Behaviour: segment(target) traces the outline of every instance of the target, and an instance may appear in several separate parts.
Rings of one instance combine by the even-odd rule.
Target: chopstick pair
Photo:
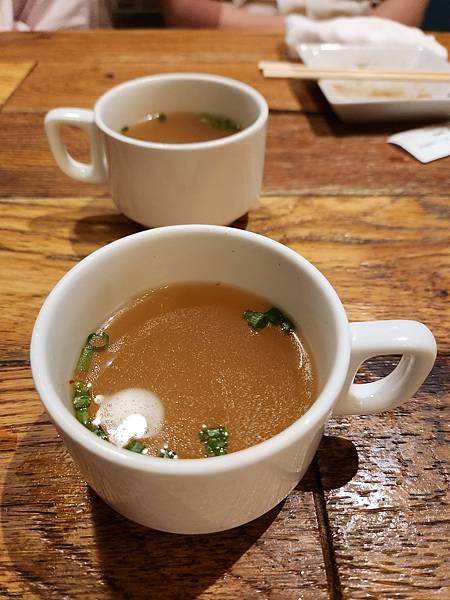
[[[300,64],[287,62],[269,61],[260,61],[258,64],[259,69],[262,70],[264,77],[271,78],[285,78],[310,80],[327,79],[382,81],[434,82],[435,83],[450,83],[450,72],[440,71],[391,70],[359,69],[316,69]]]

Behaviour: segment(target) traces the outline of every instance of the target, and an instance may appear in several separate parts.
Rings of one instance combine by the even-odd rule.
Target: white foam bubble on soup
[[[158,434],[162,428],[164,417],[164,410],[162,404],[157,396],[148,390],[140,388],[128,388],[109,395],[97,395],[94,400],[99,406],[98,410],[93,421],[94,425],[99,426],[107,433],[109,441],[120,447],[126,446],[132,439],[151,438]]]

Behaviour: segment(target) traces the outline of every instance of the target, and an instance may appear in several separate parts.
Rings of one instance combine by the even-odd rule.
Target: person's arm
[[[402,23],[406,25],[420,27],[423,21],[425,13],[429,0],[384,0],[381,4],[372,10],[371,14],[374,16],[391,19]]]
[[[230,3],[213,0],[165,0],[162,5],[165,18],[167,24],[173,27],[186,27],[234,29],[257,29],[280,32],[284,31],[284,15],[274,15],[256,14],[237,8]],[[384,0],[380,5],[372,10],[371,15],[391,19],[412,26],[421,26],[429,0]]]
[[[163,5],[163,10],[166,23],[173,27],[185,27],[235,29],[256,29],[280,32],[284,31],[284,16],[278,15],[254,14],[242,9],[237,8],[230,3],[213,0],[164,0]]]
[[[165,21],[170,27],[195,27],[204,28],[217,27],[219,23],[221,10],[221,3],[209,0],[164,0],[162,4]]]

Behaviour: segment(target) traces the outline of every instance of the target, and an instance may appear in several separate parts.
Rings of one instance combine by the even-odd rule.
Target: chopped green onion
[[[142,453],[146,449],[145,445],[141,442],[137,440],[133,440],[126,446],[125,447],[126,449],[136,453]]]
[[[228,442],[228,433],[224,426],[209,428],[203,424],[202,429],[199,433],[199,439],[204,444],[206,452],[209,457],[215,456],[219,456],[227,454]]]
[[[248,310],[243,312],[243,317],[247,322],[250,327],[255,330],[260,330],[267,326],[269,320],[265,314],[265,313]]]
[[[269,320],[272,324],[278,325],[284,317],[280,310],[278,308],[272,307],[272,308],[265,312],[265,314]]]
[[[244,311],[243,317],[251,328],[258,331],[264,328],[270,323],[279,327],[287,333],[291,333],[294,329],[294,326],[290,319],[283,314],[278,308],[273,307],[265,312],[260,312],[248,310]]]
[[[92,432],[96,435],[102,439],[107,439],[107,437],[105,433],[101,427],[97,426],[93,426],[91,429]]]
[[[178,455],[173,450],[169,449],[167,444],[165,444],[160,450],[159,457],[167,459],[177,459]]]
[[[294,325],[277,307],[273,307],[264,313],[272,324],[280,326],[283,331],[290,332],[294,330]]]
[[[76,366],[76,372],[82,373],[88,371],[94,351],[101,351],[107,348],[109,344],[109,338],[108,333],[101,331],[90,333],[82,350]]]
[[[294,327],[293,323],[287,318],[286,318],[280,323],[280,327],[284,332],[289,333],[293,332],[295,328]]]
[[[77,419],[80,423],[86,427],[89,427],[90,423],[90,418],[89,416],[86,408],[82,408],[75,411],[75,415]]]
[[[85,392],[83,392],[74,396],[73,403],[75,409],[79,409],[88,408],[90,404],[90,398],[89,393]]]
[[[236,122],[228,118],[214,115],[207,113],[202,113],[199,117],[200,122],[214,129],[221,130],[232,130],[236,132],[242,129],[242,126]]]
[[[129,127],[127,126],[123,126],[120,131],[122,132],[120,133],[126,133],[129,129]]]
[[[92,358],[93,353],[94,351],[92,347],[85,345],[81,353],[76,366],[76,372],[86,372],[89,368]]]
[[[99,331],[97,332],[91,333],[88,337],[86,341],[86,345],[97,351],[105,350],[109,344],[109,337],[107,333],[103,331]]]
[[[74,391],[74,395],[78,395],[79,394],[84,393],[87,391],[87,387],[85,382],[81,380],[75,380],[73,383]]]
[[[75,380],[73,384],[74,389],[73,404],[75,411],[75,415],[79,422],[85,426],[90,428],[91,421],[89,416],[87,410],[90,404],[90,396],[89,391],[84,381],[80,380]]]

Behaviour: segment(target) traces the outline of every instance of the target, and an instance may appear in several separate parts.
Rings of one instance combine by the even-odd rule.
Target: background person
[[[298,13],[314,19],[326,19],[342,16],[356,16],[371,15],[394,20],[407,25],[419,27],[422,23],[429,0],[282,0],[274,1],[268,0],[256,2],[245,0],[234,0],[230,2],[223,2],[216,0],[163,0],[162,8],[167,24],[174,27],[185,27],[262,29],[272,31],[284,31],[284,18],[287,14]]]
[[[111,14],[117,3],[117,0],[0,0],[0,31],[14,30],[19,31],[45,31],[61,29],[79,29],[105,27],[112,27]]]

